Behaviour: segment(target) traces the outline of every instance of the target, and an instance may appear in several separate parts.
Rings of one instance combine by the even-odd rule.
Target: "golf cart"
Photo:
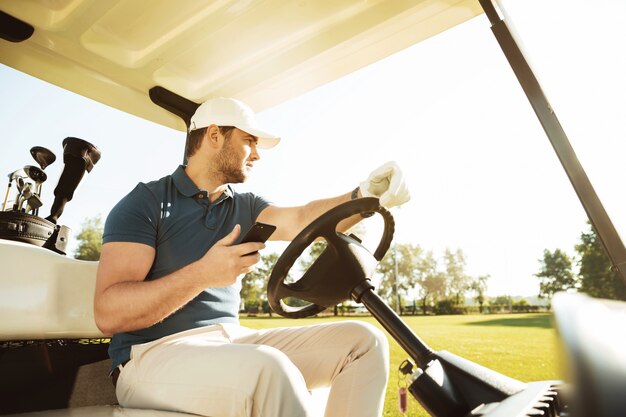
[[[262,111],[483,13],[522,85],[616,269],[625,277],[626,257],[623,244],[585,174],[529,66],[507,21],[516,22],[514,11],[521,1],[501,1],[496,8],[492,1],[418,1],[238,2],[176,2],[176,7],[145,1],[98,2],[82,1],[54,3],[0,0],[1,63],[150,121],[184,131],[199,101],[218,95],[237,97]],[[624,304],[595,300],[579,295],[564,295],[554,300],[557,328],[570,359],[571,380],[522,383],[444,351],[435,352],[407,327],[372,290],[369,278],[389,246],[394,233],[394,219],[372,199],[363,199],[335,208],[305,229],[284,252],[273,271],[268,292],[273,310],[290,317],[306,317],[349,298],[362,303],[405,350],[413,361],[402,368],[411,378],[410,392],[433,416],[522,416],[529,415],[618,416],[626,409],[621,392],[625,384],[623,355],[618,348]],[[9,184],[18,194],[13,205],[4,206],[0,243],[0,295],[0,366],[3,376],[0,414],[30,413],[47,416],[84,415],[177,415],[166,412],[121,409],[115,406],[115,395],[107,375],[106,340],[93,322],[92,299],[97,263],[66,258],[67,231],[59,223],[60,212],[54,208],[46,218],[39,216],[43,206],[41,188],[53,151],[34,147],[32,153],[37,165],[12,171]],[[70,180],[60,180],[59,207],[70,200],[83,173],[89,171],[100,157],[97,146],[76,137],[62,143]],[[383,235],[372,256],[355,237],[335,234],[333,225],[346,216],[369,211],[379,212],[385,223]],[[285,276],[303,249],[321,235],[330,246],[297,283],[285,283]],[[219,50],[225,39],[234,40],[218,65],[206,51]],[[311,303],[303,308],[291,308],[281,300],[295,296]],[[597,323],[611,323],[614,333],[598,332]],[[340,276],[328,286],[322,280]]]

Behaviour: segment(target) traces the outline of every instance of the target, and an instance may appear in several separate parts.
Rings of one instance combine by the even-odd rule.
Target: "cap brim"
[[[271,133],[255,127],[247,126],[236,126],[237,128],[258,138],[258,142],[257,147],[264,149],[269,149],[274,147],[280,142],[281,138]]]

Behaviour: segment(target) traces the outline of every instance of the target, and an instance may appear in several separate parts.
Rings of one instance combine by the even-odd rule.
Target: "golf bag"
[[[42,170],[56,159],[53,153],[45,148],[35,147],[31,149],[31,153],[42,168],[27,166],[9,174],[9,184],[2,211],[0,211],[0,239],[4,239],[22,242],[39,246],[61,254],[65,254],[70,231],[68,227],[56,224],[63,211],[66,203],[70,201],[85,172],[90,172],[101,157],[100,151],[92,144],[79,138],[69,137],[63,140],[64,156],[64,168],[54,192],[55,198],[51,208],[51,214],[44,219],[38,216],[38,210],[41,205],[41,183],[45,181],[46,177]],[[11,209],[6,211],[6,203],[13,181],[17,183],[18,195]],[[28,180],[35,180],[34,184]]]

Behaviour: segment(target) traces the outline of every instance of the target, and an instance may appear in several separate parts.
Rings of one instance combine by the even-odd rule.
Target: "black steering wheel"
[[[299,233],[279,258],[270,276],[268,284],[268,301],[272,309],[280,315],[291,318],[300,318],[314,315],[351,297],[355,288],[373,276],[377,265],[389,248],[394,234],[395,223],[390,212],[380,205],[378,198],[361,198],[344,203],[330,210],[315,220]],[[384,220],[384,230],[378,246],[373,255],[364,247],[356,236],[343,234],[335,230],[339,222],[354,215],[369,212],[379,212]],[[327,245],[324,251],[297,281],[289,283],[284,281],[296,260],[308,246],[320,237],[326,239]],[[282,300],[288,297],[292,297],[309,302],[307,306],[296,307],[287,305]]]

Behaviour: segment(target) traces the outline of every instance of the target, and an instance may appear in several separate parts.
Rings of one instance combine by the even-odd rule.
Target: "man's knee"
[[[386,334],[375,326],[369,323],[360,321],[347,321],[342,323],[340,330],[342,337],[352,346],[350,355],[352,360],[367,356],[372,363],[376,363],[376,367],[382,374],[387,374],[389,367],[389,346]]]
[[[375,326],[369,323],[360,321],[347,321],[342,323],[343,324],[342,333],[351,339],[356,341],[369,349],[373,349],[380,350],[383,354],[388,354],[389,347],[387,338],[384,332],[379,329]]]
[[[299,370],[283,352],[272,347],[262,345],[255,348],[252,359],[257,362],[255,391],[252,399],[255,409],[259,410],[259,415],[294,416],[302,416],[309,415],[307,410],[310,406],[310,396],[304,378]]]
[[[292,384],[295,380],[299,382],[303,382],[303,377],[298,369],[284,353],[277,349],[269,346],[259,345],[253,351],[251,360],[255,363],[258,370],[257,378],[270,379],[275,383],[287,383]]]

